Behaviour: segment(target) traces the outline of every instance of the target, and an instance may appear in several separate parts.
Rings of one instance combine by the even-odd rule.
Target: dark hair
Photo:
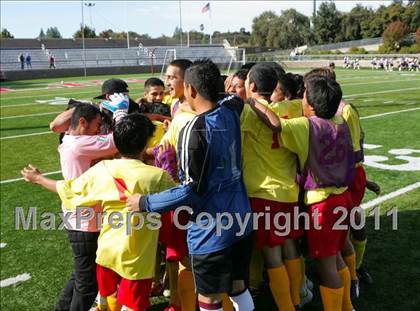
[[[278,79],[277,75],[273,67],[265,63],[260,63],[253,66],[249,72],[248,76],[250,83],[255,83],[257,93],[266,97],[270,97],[272,93],[276,87]]]
[[[247,62],[249,63],[244,63],[246,64],[242,65],[240,69],[244,69],[249,71],[253,66],[257,64],[256,62]]]
[[[144,84],[144,89],[147,90],[151,87],[158,86],[165,87],[164,84],[162,80],[158,78],[153,77],[148,79],[147,79]]]
[[[185,73],[185,83],[192,85],[201,96],[206,99],[213,102],[217,102],[219,98],[220,93],[224,92],[224,88],[223,83],[219,69],[210,59],[200,59],[202,60],[195,61],[191,67],[189,67]]]
[[[186,59],[177,59],[175,60],[174,60],[168,65],[173,66],[178,68],[181,70],[181,74],[184,79],[185,73],[185,71],[193,64],[190,60]]]
[[[302,99],[303,99],[304,93],[305,92],[304,79],[302,75],[298,74],[288,73],[293,79],[295,82],[296,90],[296,94],[295,98]]]
[[[316,115],[317,116],[324,119],[331,119],[336,113],[342,98],[342,91],[340,85],[336,81],[332,79],[327,77],[317,76],[311,76],[306,81],[306,96],[308,104],[313,107],[313,109]]]
[[[305,83],[306,81],[309,77],[316,76],[320,76],[327,77],[331,79],[336,80],[336,77],[335,72],[330,69],[326,67],[319,67],[321,68],[317,68],[313,69],[304,75],[304,79]]]
[[[247,69],[241,69],[237,71],[233,76],[245,81],[247,77],[249,70]]]
[[[78,103],[80,104],[77,104],[71,118],[71,122],[70,126],[72,129],[76,129],[79,123],[79,119],[82,117],[88,122],[90,122],[95,119],[97,115],[101,115],[101,113],[98,107],[92,104],[82,103]]]
[[[263,64],[266,64],[274,69],[277,75],[277,76],[284,75],[286,73],[282,66],[276,62],[266,62]]]
[[[157,114],[165,116],[171,117],[170,111],[170,107],[168,105],[161,103],[157,102],[151,103],[143,102],[145,103],[141,103],[139,110],[140,113],[146,113]]]
[[[120,154],[125,157],[137,159],[140,153],[145,147],[149,138],[153,136],[155,128],[154,124],[144,115],[139,113],[133,113],[122,118],[114,127],[113,136],[115,144]]]
[[[296,98],[297,91],[297,87],[295,81],[291,75],[289,74],[283,74],[278,76],[278,80],[280,88],[285,97],[290,97],[288,98],[292,99]]]

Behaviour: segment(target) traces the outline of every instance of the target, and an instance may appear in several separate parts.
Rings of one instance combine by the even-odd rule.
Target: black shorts
[[[207,254],[199,255],[190,255],[195,284],[197,293],[202,294],[208,294],[231,293],[232,289],[232,284],[234,280],[244,280],[246,284],[248,284],[249,276],[249,268],[253,244],[252,235],[249,235],[229,247],[219,251]]]

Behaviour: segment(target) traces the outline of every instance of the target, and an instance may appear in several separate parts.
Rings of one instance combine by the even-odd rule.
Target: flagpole
[[[212,45],[212,37],[213,31],[212,20],[211,7],[209,4],[209,11],[210,27],[210,45]],[[210,2],[209,3],[210,5]]]

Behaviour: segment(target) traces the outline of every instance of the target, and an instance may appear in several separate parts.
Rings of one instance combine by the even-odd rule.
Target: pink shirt
[[[112,133],[105,135],[96,135],[92,136],[86,135],[65,135],[58,149],[60,156],[62,174],[65,180],[75,179],[81,175],[90,168],[95,161],[101,158],[111,156],[118,152],[114,143]],[[80,217],[80,225],[78,229],[76,226],[76,211],[70,211],[62,209],[67,218],[68,222],[71,226],[66,225],[66,228],[71,230],[82,231],[96,232],[100,231],[97,225],[97,215],[96,213],[101,211],[100,206],[95,206],[94,209],[95,215],[92,219],[87,220]]]

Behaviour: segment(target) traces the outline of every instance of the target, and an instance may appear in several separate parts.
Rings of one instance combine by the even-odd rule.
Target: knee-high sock
[[[181,303],[181,307],[183,311],[196,311],[196,299],[195,286],[192,272],[185,269],[180,269],[178,276],[178,292]]]
[[[301,267],[302,269],[300,257],[295,259],[289,260],[285,260],[285,264],[288,274],[290,286],[292,301],[295,306],[300,304],[300,294],[302,282],[302,274]]]
[[[295,309],[292,300],[290,292],[290,285],[288,276],[287,271],[284,265],[276,268],[267,269],[269,277],[269,283],[272,294],[277,306],[280,311],[294,311]]]
[[[353,253],[352,255],[344,257],[343,258],[349,270],[351,278],[351,280],[357,280],[356,267],[356,255]]]
[[[343,287],[337,289],[327,288],[329,287],[320,286],[320,290],[323,306],[324,311],[342,311]]]
[[[346,267],[338,271],[339,274],[343,284],[343,289],[342,310],[344,311],[351,311],[353,310],[353,306],[352,306],[350,289],[351,285],[351,281],[349,269]]]
[[[223,311],[234,311],[233,307],[234,307],[231,300],[230,300],[228,295],[227,294],[223,294],[222,297],[222,301]]]
[[[221,302],[217,303],[210,303],[198,302],[200,311],[223,311],[222,307],[222,303]],[[184,310],[183,308],[182,310]]]
[[[367,239],[360,241],[353,238],[352,241],[355,250],[356,258],[356,269],[360,268],[361,264],[362,264],[365,251],[367,242]]]
[[[120,311],[122,307],[122,306],[118,304],[117,299],[115,296],[107,296],[106,299],[108,311]]]
[[[248,289],[245,289],[243,292],[236,295],[230,296],[230,300],[232,301],[236,311],[253,311],[254,309],[254,304],[250,293]]]
[[[263,258],[260,251],[258,251],[254,246],[252,253],[251,261],[250,266],[249,281],[250,287],[257,288],[258,288],[263,281],[263,277],[264,263]]]

